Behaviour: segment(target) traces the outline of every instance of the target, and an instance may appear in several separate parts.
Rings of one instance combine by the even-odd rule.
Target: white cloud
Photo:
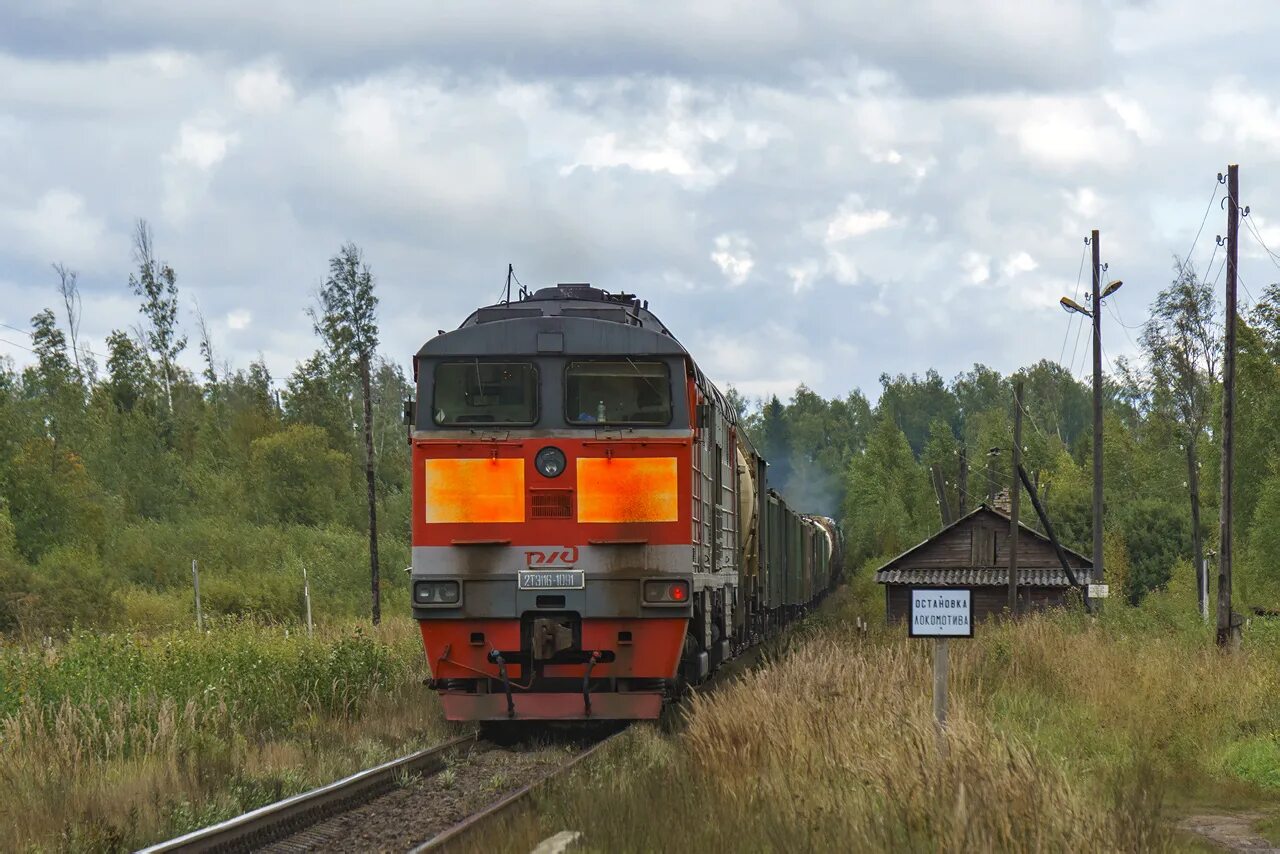
[[[1033,257],[1025,251],[1019,251],[1008,256],[1003,263],[1001,269],[1002,274],[1006,279],[1024,273],[1034,271],[1039,266]]]
[[[33,205],[6,210],[0,209],[0,251],[47,264],[52,261],[61,261],[73,266],[101,262],[105,247],[106,227],[101,218],[89,212],[85,197],[62,187],[43,192]]]
[[[235,98],[240,107],[251,112],[274,112],[280,110],[294,95],[293,87],[283,75],[279,68],[272,65],[247,68],[233,77],[232,85]]]
[[[710,257],[733,287],[741,286],[750,275],[754,266],[754,261],[751,254],[751,241],[739,234],[721,234],[714,239],[714,248]]]
[[[861,198],[854,195],[844,202],[836,213],[828,222],[826,228],[826,239],[830,242],[842,241],[863,236],[889,227],[895,222],[889,211],[882,209],[866,208]]]
[[[961,257],[960,266],[968,282],[975,285],[983,284],[989,280],[991,275],[990,264],[990,256],[973,251],[968,251]]]
[[[246,329],[252,323],[252,313],[245,309],[235,309],[227,314],[226,319],[226,324],[229,330],[238,331]]]
[[[209,125],[198,122],[184,122],[179,129],[179,136],[169,154],[172,161],[193,166],[202,171],[210,170],[224,159],[230,149],[238,140],[238,134],[225,132]]]
[[[1247,88],[1243,79],[1231,78],[1217,83],[1208,98],[1208,115],[1202,129],[1203,138],[1210,143],[1232,142],[1239,144],[1255,143],[1273,152],[1280,151],[1280,109],[1262,92]]]

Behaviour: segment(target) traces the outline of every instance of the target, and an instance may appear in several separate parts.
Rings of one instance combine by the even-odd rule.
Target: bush
[[[353,499],[352,462],[349,456],[328,447],[328,436],[322,428],[306,425],[291,425],[280,431],[252,441],[250,455],[250,481],[256,507],[264,519],[288,524],[321,525],[339,520],[339,512]]]

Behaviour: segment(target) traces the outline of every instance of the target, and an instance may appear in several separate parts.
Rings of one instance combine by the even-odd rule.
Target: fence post
[[[309,587],[309,581],[306,566],[302,568],[304,580],[304,596],[308,637],[311,637],[313,632],[312,609]]]
[[[197,628],[200,633],[204,631],[199,582],[198,565],[197,559],[192,559],[192,567],[194,594],[194,604]]]

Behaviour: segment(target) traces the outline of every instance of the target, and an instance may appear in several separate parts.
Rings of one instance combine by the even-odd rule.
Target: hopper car
[[[476,310],[456,329],[427,340],[412,360],[417,397],[406,405],[413,467],[411,599],[435,689],[448,719],[481,722],[651,719],[687,686],[700,683],[726,661],[813,607],[841,578],[841,536],[833,519],[799,513],[770,485],[767,462],[742,429],[735,410],[656,315],[638,297],[580,284],[561,284]]]

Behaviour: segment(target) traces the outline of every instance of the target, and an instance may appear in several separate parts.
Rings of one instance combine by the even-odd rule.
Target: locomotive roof
[[[579,317],[639,326],[670,337],[674,337],[661,321],[649,310],[647,301],[642,301],[634,294],[614,293],[583,283],[563,283],[549,287],[545,287],[524,295],[516,302],[504,302],[478,309],[463,322],[460,328],[496,320],[543,316]]]
[[[633,294],[613,293],[585,284],[559,284],[522,295],[517,301],[499,303],[477,309],[454,331],[443,333],[427,342],[418,355],[470,355],[476,353],[606,353],[624,355],[688,354],[645,302]],[[552,347],[547,335],[559,336]]]

